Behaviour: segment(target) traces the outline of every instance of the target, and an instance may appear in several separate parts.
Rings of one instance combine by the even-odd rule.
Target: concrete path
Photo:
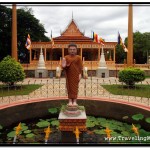
[[[0,104],[1,106],[4,105],[16,102],[16,101],[20,101],[21,102],[25,100],[29,100],[31,101],[35,99],[39,99],[56,97],[60,98],[63,97],[67,97],[66,85],[65,78],[58,79],[42,78],[26,78],[23,82],[17,83],[20,84],[39,84],[44,85],[28,95],[10,96],[4,97],[0,97]],[[101,85],[102,84],[121,84],[118,80],[118,78],[113,78],[115,77],[109,78],[102,78],[90,77],[87,79],[81,79],[79,86],[79,90],[78,97],[82,98],[83,97],[88,98],[86,99],[95,98],[106,98],[114,100],[119,100],[130,102],[139,103],[146,106],[150,106],[150,99],[148,98],[132,96],[120,95],[114,95],[105,90]],[[146,79],[146,80],[138,84],[150,84],[150,79]]]

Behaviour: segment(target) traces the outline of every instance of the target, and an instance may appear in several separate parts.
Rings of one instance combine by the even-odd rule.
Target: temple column
[[[13,4],[12,13],[12,58],[15,58],[16,61],[18,61],[18,57],[17,46],[17,15],[16,8],[16,4]]]
[[[109,50],[109,61],[112,61],[111,52],[111,50]]]
[[[128,10],[128,46],[127,61],[127,65],[128,67],[133,65],[133,15],[132,4],[130,4]]]
[[[52,59],[53,56],[53,53],[51,48],[50,50],[50,59],[52,62],[53,57]]]
[[[62,49],[62,58],[64,58],[64,46]]]
[[[113,61],[116,62],[115,57],[115,52],[116,50],[114,45],[114,50]]]
[[[46,61],[47,60],[46,55],[46,51],[47,51],[45,47],[44,52],[44,57],[45,55],[44,60]]]
[[[82,47],[81,45],[80,54],[82,60]]]
[[[28,63],[31,63],[32,59],[32,50],[30,50],[30,62]]]

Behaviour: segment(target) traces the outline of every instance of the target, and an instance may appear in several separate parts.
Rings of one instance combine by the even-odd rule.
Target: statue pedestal
[[[69,131],[73,132],[75,130],[76,126],[77,126],[80,131],[84,131],[88,130],[86,128],[86,119],[87,119],[85,111],[84,106],[63,106],[61,109],[61,111],[58,118],[59,120],[59,130],[62,131]]]

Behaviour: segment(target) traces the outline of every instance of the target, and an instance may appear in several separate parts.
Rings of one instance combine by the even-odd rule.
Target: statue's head
[[[70,43],[68,46],[68,51],[69,55],[76,55],[77,53],[77,45],[74,43]]]

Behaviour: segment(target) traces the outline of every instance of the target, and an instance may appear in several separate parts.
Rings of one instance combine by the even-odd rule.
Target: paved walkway
[[[42,78],[43,79],[37,78],[26,78],[23,82],[17,83],[20,84],[39,84],[44,85],[28,95],[10,96],[4,97],[0,97],[0,106],[7,105],[14,102],[18,101],[23,102],[21,101],[29,100],[31,101],[37,99],[50,98],[55,97],[62,98],[60,97],[65,97],[67,96],[66,92],[67,93],[65,85],[66,85],[65,80],[65,78],[58,79]],[[78,97],[82,98],[83,97],[88,98],[86,99],[95,98],[107,98],[113,100],[119,100],[141,104],[146,106],[150,106],[150,99],[148,98],[132,96],[120,95],[114,95],[105,90],[101,85],[102,84],[121,84],[118,80],[118,78],[113,78],[115,77],[109,78],[103,78],[89,77],[87,80],[83,79],[81,79],[79,87],[79,90]],[[146,79],[146,80],[138,84],[150,84],[150,79]]]

